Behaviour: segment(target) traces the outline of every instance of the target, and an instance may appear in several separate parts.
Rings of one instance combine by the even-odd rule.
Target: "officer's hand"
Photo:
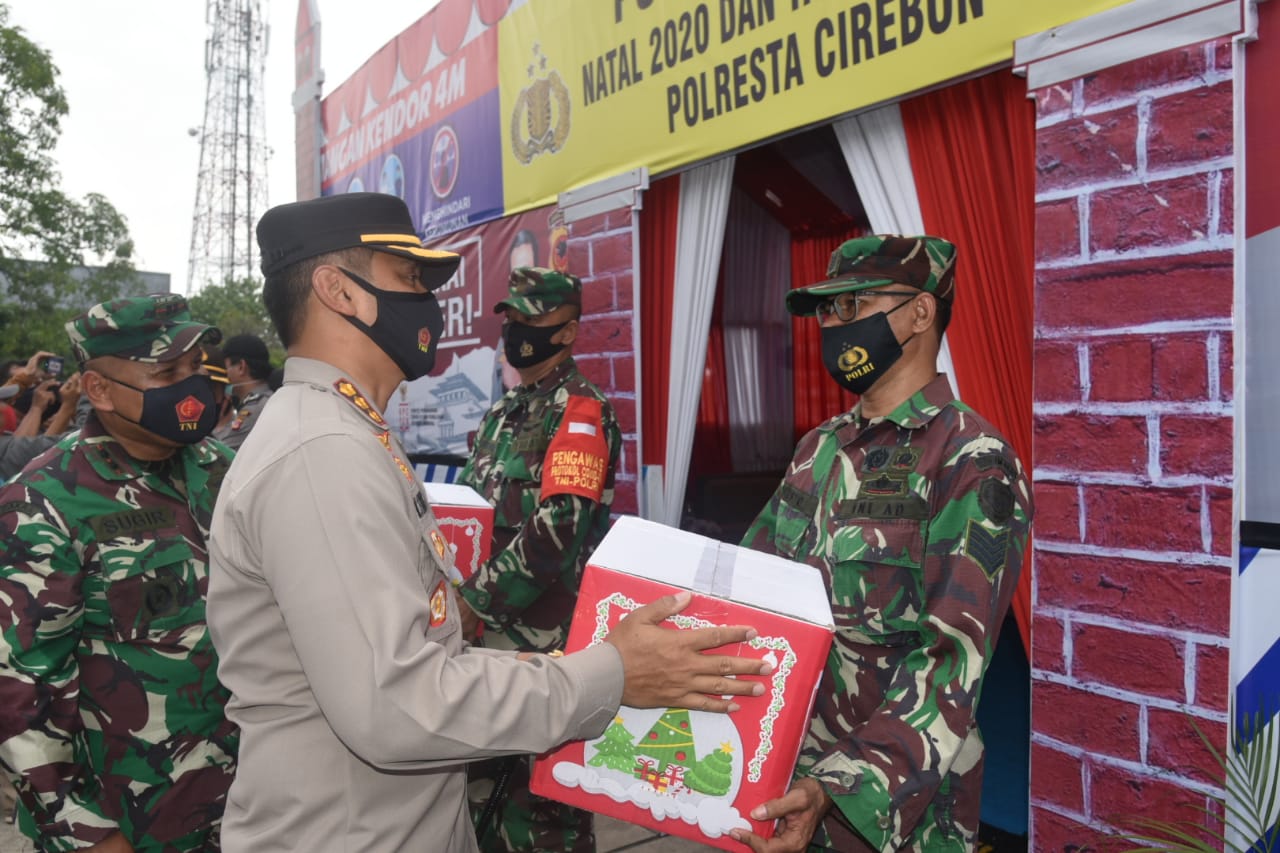
[[[754,629],[742,626],[728,626],[689,630],[672,630],[659,626],[665,619],[683,610],[692,597],[689,591],[663,597],[631,613],[616,626],[605,639],[617,648],[622,657],[624,668],[623,704],[639,708],[678,707],[704,711],[723,712],[739,710],[738,704],[720,697],[727,695],[763,695],[764,685],[759,681],[730,678],[739,675],[768,675],[773,667],[759,659],[703,654],[705,650],[749,640],[758,635]]]
[[[767,840],[749,831],[737,829],[729,831],[735,839],[749,846],[754,853],[801,853],[806,850],[819,824],[833,803],[821,784],[812,778],[803,777],[794,781],[789,791],[783,797],[768,801],[752,810],[751,817],[757,820],[779,819],[775,836]]]
[[[131,844],[127,841],[123,834],[117,831],[103,840],[88,848],[84,853],[134,853],[134,849]]]
[[[473,611],[465,599],[460,595],[456,596],[461,623],[462,635],[464,640],[471,640],[476,636],[480,622],[478,615]]]

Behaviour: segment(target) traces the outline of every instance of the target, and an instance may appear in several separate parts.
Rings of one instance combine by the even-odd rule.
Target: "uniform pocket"
[[[832,606],[838,632],[852,634],[854,639],[884,645],[898,645],[909,641],[916,631],[923,598],[922,567],[924,544],[924,524],[914,519],[867,520],[847,521],[835,531],[831,541]]]
[[[819,504],[819,498],[788,483],[783,483],[778,490],[778,502],[773,540],[775,548],[780,555],[803,562],[812,552],[816,535],[814,516]]]
[[[205,586],[207,579],[204,559],[196,555],[184,538],[156,539],[137,538],[101,542],[99,548],[103,586],[110,617],[110,629],[117,641],[126,642],[144,639],[161,639],[165,635],[205,621]]]

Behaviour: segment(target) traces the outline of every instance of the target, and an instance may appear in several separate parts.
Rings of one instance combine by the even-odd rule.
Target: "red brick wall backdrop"
[[[1038,106],[1035,384],[1034,388],[1036,501],[1032,679],[1032,850],[1124,847],[1108,834],[1128,816],[1195,821],[1222,783],[1191,721],[1221,749],[1226,740],[1232,515],[1233,85],[1230,43],[1221,41],[1168,52],[1034,92]]]
[[[569,226],[568,269],[583,280],[583,316],[574,350],[576,360],[582,372],[602,390],[614,406],[623,436],[623,447],[615,478],[615,494],[612,509],[615,514],[636,514],[638,510],[637,494],[638,474],[635,350],[632,327],[634,311],[632,273],[633,261],[632,210],[625,208],[575,222]]]

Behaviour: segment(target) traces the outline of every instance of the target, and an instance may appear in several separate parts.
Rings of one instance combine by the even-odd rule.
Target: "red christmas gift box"
[[[599,643],[627,613],[661,596],[684,589],[695,592],[688,607],[665,624],[675,630],[739,624],[756,628],[756,639],[716,652],[767,659],[775,668],[770,676],[752,676],[765,684],[761,697],[737,697],[742,710],[727,715],[676,708],[644,710],[623,706],[612,724],[597,738],[567,743],[535,761],[532,792],[606,815],[727,850],[748,850],[726,833],[735,826],[769,837],[773,823],[750,820],[750,809],[787,791],[810,717],[817,688],[832,643],[833,625],[829,599],[819,573],[810,567],[632,517],[620,518],[596,549],[584,572],[566,649],[570,652]]]
[[[463,579],[469,578],[490,556],[494,510],[478,492],[466,485],[428,482],[425,486],[428,500],[442,533],[454,554],[455,565]]]

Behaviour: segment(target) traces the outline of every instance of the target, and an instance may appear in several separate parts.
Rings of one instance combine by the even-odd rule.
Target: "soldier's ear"
[[[911,308],[912,314],[911,318],[913,324],[912,328],[914,333],[920,333],[935,325],[937,317],[937,305],[936,298],[933,294],[925,292],[916,298]]]
[[[579,324],[577,319],[568,320],[564,327],[551,338],[552,342],[565,346],[571,345],[575,342]]]
[[[91,404],[97,411],[114,412],[116,407],[110,396],[111,381],[88,365],[82,370],[81,383],[82,393],[87,397]]]

